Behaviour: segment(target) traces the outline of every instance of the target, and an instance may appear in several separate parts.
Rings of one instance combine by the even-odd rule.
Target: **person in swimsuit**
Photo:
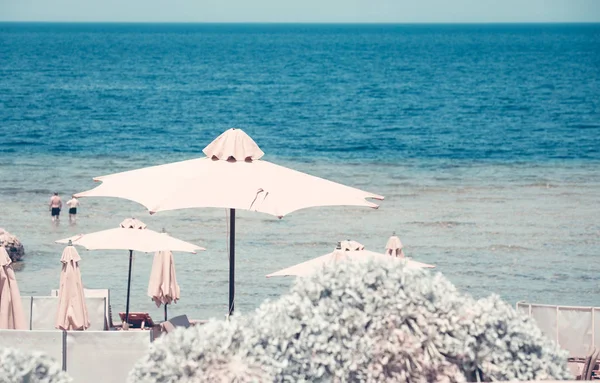
[[[79,206],[79,202],[77,198],[73,194],[72,199],[71,199],[66,203],[69,208],[69,222],[72,224],[76,222],[77,207]]]
[[[61,199],[58,194],[58,192],[55,192],[53,196],[51,197],[49,206],[50,206],[51,215],[52,219],[52,222],[58,221],[61,208],[62,208],[62,203]]]

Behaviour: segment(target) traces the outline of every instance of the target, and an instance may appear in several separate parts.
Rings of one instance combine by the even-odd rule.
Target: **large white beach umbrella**
[[[354,246],[347,243],[343,242],[339,243],[336,249],[332,252],[324,255],[284,269],[267,275],[267,278],[279,276],[305,276],[310,275],[318,271],[324,267],[334,266],[338,262],[343,262],[349,260],[360,262],[362,261],[367,262],[375,259],[390,259],[389,255],[364,250],[364,246],[361,245],[362,250],[353,250]],[[404,266],[411,269],[429,268],[433,268],[436,266],[419,262],[406,258]],[[357,242],[351,241],[354,245]]]
[[[91,190],[76,194],[77,197],[120,197],[137,202],[145,206],[152,213],[168,210],[209,207],[230,209],[230,245],[229,312],[233,312],[234,306],[235,249],[235,210],[239,209],[270,214],[280,218],[291,212],[308,207],[349,205],[377,208],[376,204],[366,200],[370,198],[382,200],[381,196],[303,173],[262,160],[263,152],[253,140],[240,129],[229,129],[218,137],[203,150],[206,157],[103,176],[93,179],[103,184]]]
[[[89,250],[129,250],[129,263],[126,306],[126,319],[125,323],[128,324],[129,314],[129,307],[133,251],[137,251],[149,253],[159,251],[178,251],[192,253],[205,249],[196,245],[174,238],[164,233],[161,233],[148,229],[144,223],[136,219],[131,218],[123,221],[118,228],[110,229],[88,234],[78,235],[57,241],[55,242],[65,244],[70,242],[74,245],[81,246]]]

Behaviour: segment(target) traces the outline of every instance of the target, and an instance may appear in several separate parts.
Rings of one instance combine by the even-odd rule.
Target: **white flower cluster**
[[[8,348],[4,348],[0,350],[0,383],[65,383],[72,382],[72,380],[53,359],[41,352],[33,352],[29,353],[14,349]]]
[[[405,269],[397,259],[380,262],[341,262],[310,277],[297,279],[290,292],[274,302],[265,302],[251,315],[234,317],[227,321],[213,321],[205,325],[178,331],[154,342],[147,356],[137,363],[128,380],[133,383],[156,382],[345,382],[448,382],[547,379],[568,379],[567,355],[544,337],[533,321],[522,316],[495,296],[478,301],[460,292],[439,273]]]

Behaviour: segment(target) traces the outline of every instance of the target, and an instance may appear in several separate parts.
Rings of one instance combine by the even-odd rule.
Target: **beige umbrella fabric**
[[[0,246],[0,329],[8,329],[25,330],[29,329],[26,322],[24,311],[23,311],[21,298],[14,271],[11,265],[11,260],[7,252],[3,246]]]
[[[403,246],[399,238],[394,233],[388,240],[385,247],[387,255],[399,258],[404,258],[405,256],[403,250]]]
[[[89,234],[79,235],[56,241],[56,243],[69,243],[70,240],[73,245],[83,246],[89,250],[96,250],[100,249],[109,250],[129,250],[129,269],[127,289],[126,314],[126,325],[128,325],[130,292],[131,284],[131,276],[133,257],[133,251],[152,252],[167,250],[194,253],[205,249],[196,245],[171,237],[165,233],[161,233],[148,229],[144,223],[136,219],[131,218],[123,221],[118,228],[101,231]]]
[[[377,208],[377,204],[366,200],[375,199],[382,200],[383,196],[367,192],[303,173],[262,160],[263,153],[253,140],[240,129],[230,129],[218,137],[203,150],[206,157],[145,168],[93,178],[102,184],[91,190],[76,194],[76,197],[116,197],[128,199],[142,204],[152,213],[176,209],[212,207],[217,208],[240,209],[270,214],[280,218],[294,211],[308,207],[353,205]]]
[[[84,330],[90,327],[89,317],[85,301],[84,292],[79,265],[81,259],[77,251],[74,246],[70,245],[63,250],[61,258],[62,268],[58,295],[59,299],[59,306],[56,318],[56,328],[63,330]]]
[[[364,245],[363,245],[358,242],[350,240],[345,240],[347,241],[341,241],[340,244],[340,249],[344,251],[352,251],[363,250],[365,249]]]
[[[262,160],[264,153],[246,133],[239,129],[229,129],[204,148],[205,157],[93,178],[102,184],[93,189],[75,195],[79,197],[115,197],[128,199],[144,205],[152,214],[161,211],[189,208],[230,208],[230,258],[229,312],[233,312],[234,302],[235,236],[235,210],[239,209],[270,214],[280,218],[294,211],[310,207],[329,206],[364,206],[374,208],[379,206],[367,199],[383,200],[383,196],[364,191],[300,172]]]
[[[167,305],[178,301],[180,297],[180,288],[177,283],[173,255],[171,251],[160,251],[155,254],[147,292],[148,296],[151,297],[159,308],[161,304],[165,304],[165,322],[167,319]]]
[[[56,243],[67,244],[71,240],[73,245],[82,246],[89,250],[128,250],[139,251],[148,253],[157,251],[166,250],[194,253],[198,250],[204,250],[203,248],[187,242],[182,241],[165,234],[148,229],[144,223],[136,219],[126,219],[120,224],[118,228],[110,229],[88,234],[82,234],[56,241]]]
[[[318,271],[324,267],[334,266],[337,262],[341,262],[349,260],[357,262],[367,262],[371,260],[384,259],[389,259],[389,255],[363,250],[343,250],[340,243],[337,249],[330,253],[287,268],[267,275],[267,278],[278,276],[305,276],[310,275]],[[436,266],[411,260],[407,258],[403,263],[405,267],[410,269],[433,268]]]

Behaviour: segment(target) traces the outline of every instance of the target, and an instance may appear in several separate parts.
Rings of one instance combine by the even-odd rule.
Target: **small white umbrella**
[[[395,231],[393,234],[388,240],[386,244],[385,250],[387,255],[400,258],[404,258],[403,246],[401,241],[400,241],[399,237],[396,236]]]
[[[167,250],[194,253],[198,250],[206,250],[196,245],[171,237],[165,233],[161,233],[147,229],[144,223],[136,219],[127,219],[122,222],[118,228],[101,231],[89,234],[79,235],[56,241],[56,243],[69,243],[70,240],[73,245],[82,246],[89,250],[96,250],[100,249],[109,250],[129,250],[129,268],[127,290],[126,317],[125,323],[128,324],[129,314],[129,307],[133,251],[147,252],[145,253]]]
[[[230,209],[230,234],[229,313],[233,313],[234,305],[235,249],[235,210],[239,209],[270,214],[280,218],[291,212],[309,207],[332,206],[364,206],[374,208],[379,206],[367,199],[383,200],[383,196],[364,191],[303,173],[262,160],[264,153],[252,139],[240,129],[229,129],[204,148],[205,157],[93,178],[102,184],[91,190],[76,194],[77,197],[115,197],[128,199],[142,204],[152,213],[169,210],[206,207]]]
[[[338,262],[341,262],[349,260],[361,262],[366,262],[375,259],[389,259],[388,255],[365,250],[361,244],[363,250],[344,250],[340,242],[333,252],[327,254],[284,269],[267,275],[267,278],[278,276],[305,276],[310,275],[318,271],[324,267],[334,265]],[[436,266],[411,260],[412,259],[406,259],[404,266],[411,269],[428,268],[433,268]]]

